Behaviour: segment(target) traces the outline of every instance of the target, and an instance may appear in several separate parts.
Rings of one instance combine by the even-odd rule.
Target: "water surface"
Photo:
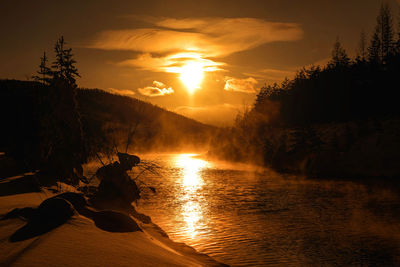
[[[141,180],[157,189],[157,194],[152,194],[150,190],[143,192],[143,197],[138,204],[140,210],[151,216],[153,221],[166,231],[173,241],[183,242],[225,263],[235,266],[334,266],[395,266],[400,264],[400,199],[398,194],[390,189],[374,188],[351,182],[335,182],[311,180],[293,176],[283,176],[267,170],[256,171],[248,166],[209,161],[196,157],[192,154],[175,154],[171,155],[147,156],[163,167],[162,177],[151,175],[141,176]]]

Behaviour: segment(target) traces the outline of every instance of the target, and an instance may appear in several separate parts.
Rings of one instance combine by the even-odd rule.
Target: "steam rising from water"
[[[172,239],[193,246],[200,251],[208,254],[223,262],[237,266],[286,265],[337,265],[341,266],[356,265],[377,265],[394,266],[399,264],[400,246],[400,196],[393,191],[347,182],[312,181],[297,177],[282,176],[272,172],[255,172],[245,166],[239,166],[206,161],[194,157],[190,154],[158,156],[158,160],[166,170],[163,178],[148,176],[145,181],[158,189],[157,195],[144,195],[139,205],[140,210],[146,213],[169,234]]]

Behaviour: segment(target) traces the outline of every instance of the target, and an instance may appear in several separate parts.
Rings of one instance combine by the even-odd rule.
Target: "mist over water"
[[[280,175],[267,170],[254,171],[245,166],[203,160],[192,154],[171,154],[144,157],[142,158],[156,160],[163,168],[163,177],[149,175],[142,177],[143,181],[157,189],[157,195],[146,191],[138,204],[139,210],[151,216],[153,221],[166,231],[173,241],[183,242],[225,263],[236,266],[291,265],[297,266],[346,265],[366,265],[395,266],[400,264],[400,198],[397,192],[384,188],[372,189],[364,185],[351,182],[337,182],[306,180],[301,177]]]

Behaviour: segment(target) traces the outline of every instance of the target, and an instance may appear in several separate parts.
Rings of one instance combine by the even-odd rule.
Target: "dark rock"
[[[87,201],[83,194],[79,193],[70,192],[66,192],[55,196],[52,198],[60,198],[66,200],[73,205],[73,206],[78,212],[88,205]]]
[[[10,238],[10,242],[16,242],[26,240],[46,233],[60,226],[66,222],[75,214],[75,210],[70,202],[66,200],[61,198],[54,197],[45,200],[42,202],[32,215],[27,224],[16,231]]]
[[[126,170],[122,167],[120,163],[114,161],[114,163],[104,166],[96,172],[97,177],[101,180],[100,184],[98,188],[98,196],[102,198],[109,199],[115,199],[120,198],[124,200],[129,203],[133,202],[140,198],[140,191],[134,180],[133,181],[130,177],[126,172]]]
[[[139,157],[135,155],[131,155],[126,153],[117,153],[118,158],[122,169],[125,170],[131,170],[132,168],[140,163],[140,159]]]
[[[16,208],[4,215],[1,220],[4,220],[14,218],[22,218],[28,220],[33,218],[36,213],[36,209],[31,207],[27,207],[23,208]]]
[[[46,223],[50,225],[54,225],[57,226],[62,224],[69,220],[74,214],[75,210],[73,206],[70,202],[62,198],[55,197],[44,200],[37,209],[37,213],[35,219]]]

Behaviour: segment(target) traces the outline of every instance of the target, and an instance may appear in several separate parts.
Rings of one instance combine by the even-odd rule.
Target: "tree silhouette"
[[[377,22],[374,34],[371,41],[371,45],[369,49],[369,57],[372,62],[378,62],[386,64],[388,59],[394,51],[395,44],[394,39],[393,21],[390,9],[387,4],[382,4],[379,15],[377,17]]]
[[[38,75],[32,76],[33,79],[40,82],[44,84],[49,84],[49,80],[51,80],[46,76],[50,76],[52,75],[52,71],[51,70],[48,66],[47,63],[48,63],[48,59],[46,55],[46,52],[44,52],[43,55],[43,57],[41,57],[41,62],[39,66],[39,70],[37,72]]]
[[[329,61],[328,66],[332,68],[337,67],[349,66],[350,60],[345,50],[342,46],[340,42],[338,36],[337,38],[332,51],[332,58],[330,62]]]
[[[400,7],[399,9],[399,13],[397,18],[398,22],[398,31],[397,36],[396,49],[395,53],[398,55],[400,55]]]
[[[379,17],[380,17],[381,25],[381,34],[382,50],[381,54],[383,62],[385,63],[390,55],[393,53],[394,45],[394,40],[393,21],[391,13],[389,6],[387,4],[383,5],[382,5]]]
[[[357,55],[356,60],[358,61],[365,62],[367,58],[367,52],[366,39],[366,35],[364,30],[363,30],[360,35],[360,38],[357,51]]]
[[[368,48],[368,58],[371,63],[379,63],[381,60],[380,55],[381,41],[379,37],[379,35],[377,31],[375,31],[372,37],[370,45]]]
[[[72,48],[65,48],[66,43],[62,35],[56,42],[54,50],[56,55],[56,59],[53,63],[52,67],[54,68],[53,75],[53,79],[60,79],[66,81],[70,85],[76,87],[76,77],[80,77],[77,69],[75,66],[76,61],[73,59]]]

